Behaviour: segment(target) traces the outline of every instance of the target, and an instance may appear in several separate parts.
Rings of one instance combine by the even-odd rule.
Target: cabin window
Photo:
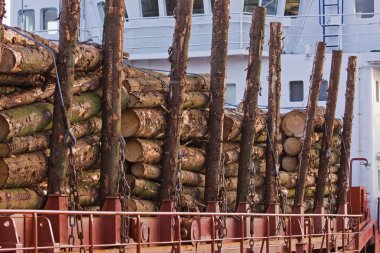
[[[203,0],[194,0],[193,5],[193,14],[203,14],[204,12],[204,5]],[[176,6],[176,0],[165,0],[166,6],[166,12],[167,16],[173,16],[173,13]]]
[[[297,16],[299,13],[300,0],[286,0],[285,9],[284,15],[287,16]]]
[[[158,0],[141,0],[142,13],[143,17],[158,17],[159,15],[159,9]]]
[[[254,7],[257,6],[261,6],[266,7],[266,14],[269,15],[275,15],[277,14],[277,10],[278,0],[245,0],[244,3],[244,7],[243,12],[252,13]]]
[[[41,15],[42,19],[41,28],[43,30],[56,30],[58,29],[58,25],[57,14],[58,16],[57,9],[55,8],[47,8],[49,9],[45,9],[41,10]]]
[[[326,101],[327,99],[328,83],[328,81],[326,80],[322,80],[320,87],[319,96],[318,101]]]
[[[355,7],[356,13],[360,14],[361,13],[365,13],[360,16],[363,18],[372,18],[374,15],[374,0],[355,0]]]
[[[227,83],[226,86],[226,99],[225,103],[228,105],[236,105],[236,84],[234,83]]]
[[[261,6],[266,7],[266,14],[269,15],[275,15],[277,14],[277,10],[278,0],[262,0]]]
[[[102,24],[104,22],[105,14],[105,2],[99,2],[97,5],[99,17]]]
[[[102,24],[104,23],[105,13],[105,3],[103,0],[101,3],[100,1],[97,5],[99,17],[100,19]],[[125,5],[125,20],[127,23],[128,19],[127,9]]]
[[[290,84],[290,101],[293,102],[299,102],[304,100],[304,96],[303,81],[291,81]]]
[[[18,24],[20,28],[26,31],[31,32],[35,31],[35,11],[31,9],[26,9],[28,10],[20,10],[18,14]]]
[[[376,81],[376,102],[379,102],[380,100],[380,86],[379,81]]]

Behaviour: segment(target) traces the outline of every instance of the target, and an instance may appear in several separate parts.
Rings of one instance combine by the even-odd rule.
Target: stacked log
[[[280,185],[287,189],[287,194],[288,206],[286,210],[291,211],[292,204],[294,201],[295,190],[297,179],[299,160],[299,155],[303,144],[302,137],[305,124],[306,111],[297,109],[289,112],[283,116],[281,127],[283,134],[283,145],[284,153],[281,160]],[[314,133],[312,137],[312,148],[309,154],[310,158],[310,164],[305,184],[305,211],[313,211],[313,208],[316,179],[318,175],[319,162],[320,158],[321,144],[324,128],[324,108],[318,107],[314,120]],[[337,192],[337,184],[339,167],[341,139],[342,120],[335,118],[334,125],[334,133],[332,141],[332,147],[329,159],[329,172],[326,184],[325,197],[331,196],[335,196]],[[334,205],[334,198],[330,198],[329,201],[325,200],[325,208],[329,207],[330,204]]]
[[[53,102],[53,95],[55,88],[55,74],[52,70],[52,57],[45,49],[5,28],[5,44],[0,63],[0,208],[39,208],[45,193],[52,122]],[[125,154],[126,179],[131,187],[131,197],[128,201],[129,211],[155,211],[159,205],[157,202],[161,181],[162,146],[166,127],[168,80],[168,75],[148,70],[143,71],[125,64],[123,71],[125,75],[122,98],[122,133],[126,141]],[[78,141],[74,148],[75,162],[78,170],[79,184],[78,188],[83,208],[92,210],[99,205],[99,168],[100,146],[99,140],[101,123],[99,116],[101,109],[101,84],[99,80],[101,72],[99,68],[102,57],[101,49],[95,45],[80,44],[75,52],[76,75],[72,108],[68,114],[72,131]],[[185,87],[186,92],[183,114],[181,120],[181,161],[183,192],[182,196],[183,210],[198,210],[204,207],[205,175],[205,150],[207,139],[210,76],[206,74],[188,76]],[[297,180],[298,164],[298,155],[302,146],[302,136],[305,119],[305,112],[301,110],[293,110],[282,118],[282,144],[275,147],[281,155],[281,171],[279,178],[282,189],[288,196],[288,210],[291,206]],[[236,201],[236,195],[241,132],[243,115],[239,110],[225,109],[223,142],[223,158],[228,205],[232,211]],[[259,212],[264,200],[265,170],[265,148],[267,136],[265,112],[258,110],[256,122],[252,126],[256,131],[254,147],[252,153],[256,174],[254,184],[256,191],[256,203]],[[324,114],[321,108],[315,119],[315,128],[310,170],[306,184],[306,203],[312,203],[319,162],[320,143],[324,126]],[[329,184],[326,189],[326,197],[335,194],[339,156],[341,121],[336,119],[330,165]],[[55,43],[36,37],[42,43],[52,48],[55,53],[59,49]],[[64,191],[70,191],[66,185]]]

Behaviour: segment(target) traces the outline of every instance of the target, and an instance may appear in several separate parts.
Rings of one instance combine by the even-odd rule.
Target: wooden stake
[[[4,32],[2,24],[3,24],[3,19],[5,15],[6,11],[5,10],[5,0],[0,0],[0,43],[2,43],[4,35]],[[1,53],[1,48],[0,50],[0,55]]]
[[[181,118],[184,100],[184,87],[186,83],[186,73],[188,61],[188,50],[189,46],[191,25],[193,5],[193,0],[184,0],[182,1],[177,1],[176,10],[176,24],[173,39],[173,44],[171,48],[171,54],[169,58],[171,65],[170,84],[168,98],[168,106],[169,112],[167,116],[167,125],[164,143],[164,150],[162,178],[163,182],[160,192],[160,201],[172,199],[174,192],[176,180],[176,171],[178,167],[178,157],[180,149],[180,128]]]
[[[229,20],[229,12],[230,0],[225,0],[223,1],[216,1],[213,10],[213,30],[211,56],[211,73],[210,96],[209,129],[208,133],[209,139],[207,149],[207,165],[206,174],[205,197],[205,202],[212,201],[216,201],[218,197],[219,177],[222,169],[223,133],[224,111],[226,83],[227,59]]]
[[[338,50],[333,50],[330,77],[329,83],[328,94],[326,105],[325,122],[325,128],[323,133],[322,146],[320,154],[320,162],[317,181],[316,188],[316,193],[314,197],[314,208],[323,206],[324,198],[324,191],[326,183],[328,171],[329,161],[329,153],[331,152],[334,123],[336,107],[337,102],[342,60],[342,51]]]
[[[347,77],[346,92],[345,96],[346,100],[345,105],[345,111],[343,121],[343,127],[342,140],[340,162],[340,168],[338,172],[338,185],[339,185],[337,197],[337,207],[347,202],[347,197],[346,195],[348,187],[348,183],[349,163],[351,146],[352,130],[352,126],[354,110],[355,89],[356,83],[356,76],[357,58],[358,57],[354,56],[349,57],[347,72]]]
[[[260,91],[260,75],[262,55],[262,51],[264,39],[265,21],[266,12],[264,7],[256,7],[253,12],[252,19],[252,24],[250,34],[250,41],[249,58],[247,78],[247,86],[244,104],[244,116],[242,130],[242,135],[240,145],[241,150],[239,156],[239,170],[238,175],[237,198],[236,205],[240,202],[246,202],[246,196],[249,184],[249,174],[248,172],[252,165],[252,159],[251,155],[253,147],[254,141],[255,130],[252,126],[254,125],[256,119],[258,98],[258,95]]]
[[[123,46],[124,18],[124,12],[125,10],[124,1],[113,1],[107,0],[105,7],[104,36],[104,52],[102,82],[103,86],[102,107],[103,105],[102,116],[101,147],[101,205],[106,197],[114,197],[118,196],[119,190],[120,148],[121,126],[121,91],[123,76],[122,68]]]
[[[276,147],[280,140],[280,105],[281,83],[281,64],[282,42],[282,27],[281,23],[275,22],[270,23],[269,64],[269,74],[268,97],[267,129],[268,133],[268,137],[266,143],[266,173],[265,196],[265,210],[271,204],[278,202],[278,199],[276,193],[276,187],[279,187],[276,182],[276,167],[279,161],[278,153]]]
[[[69,111],[71,107],[73,95],[74,73],[74,61],[73,52],[77,43],[78,37],[80,17],[80,0],[63,0],[60,14],[59,37],[58,71],[66,110]],[[65,125],[64,111],[61,105],[60,95],[57,88],[54,94],[53,126],[51,144],[51,152],[49,162],[48,185],[48,194],[58,194],[63,193],[62,189],[64,177],[64,171],[67,162],[66,155],[66,148],[64,143]]]
[[[323,68],[325,57],[326,43],[322,42],[318,42],[317,45],[315,59],[314,57],[313,71],[311,79],[311,85],[309,93],[307,109],[306,124],[303,137],[304,141],[300,155],[300,159],[298,171],[299,174],[297,183],[295,200],[294,207],[298,207],[302,206],[305,191],[304,186],[309,164],[309,154],[311,147],[311,139],[314,129],[314,118],[317,107],[319,92],[323,74]]]

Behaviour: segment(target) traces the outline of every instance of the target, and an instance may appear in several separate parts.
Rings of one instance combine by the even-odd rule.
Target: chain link
[[[77,171],[73,149],[76,144],[76,139],[70,130],[67,130],[64,137],[64,142],[65,146],[69,151],[69,155],[68,159],[69,163],[69,210],[74,211],[81,209],[80,204],[80,196],[78,190],[78,184]],[[74,229],[76,226],[77,232],[77,236],[80,242],[80,245],[83,245],[83,222],[82,215],[69,215],[70,234],[68,238],[68,245],[74,245],[75,243]],[[80,248],[80,252],[86,252],[86,249],[82,246]],[[73,251],[73,248],[70,248],[69,251]]]
[[[221,171],[219,173],[219,183],[220,181],[219,188],[218,201],[221,213],[226,213],[228,212],[227,201],[227,191],[225,185],[225,168],[224,166],[225,156],[223,153],[222,156],[220,167]],[[222,252],[222,239],[226,237],[227,235],[227,223],[226,216],[222,216],[218,219],[220,219],[220,225],[218,231],[220,241],[217,242],[218,253]]]
[[[176,211],[179,211],[181,203],[182,191],[183,191],[182,180],[183,175],[182,168],[183,155],[182,150],[179,150],[178,155],[178,164],[176,174],[176,182],[174,194],[174,207]]]
[[[120,157],[120,169],[119,174],[120,186],[119,195],[121,202],[121,208],[123,212],[127,212],[128,210],[128,206],[131,196],[131,188],[126,179],[126,175],[124,166],[125,158],[125,154],[124,150],[125,150],[126,143],[123,137],[124,136],[120,136],[120,151],[119,149]],[[122,215],[121,218],[121,229],[120,233],[122,243],[129,243],[130,241],[129,235],[130,225],[130,217],[128,216]],[[122,246],[118,249],[121,253],[125,252],[125,248],[126,247]]]

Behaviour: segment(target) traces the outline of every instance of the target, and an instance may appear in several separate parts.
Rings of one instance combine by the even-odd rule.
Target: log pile
[[[36,44],[21,37],[10,30],[5,29],[4,50],[0,58],[0,208],[19,208],[31,209],[40,208],[45,193],[52,122],[53,102],[53,95],[55,87],[55,75],[52,69],[52,56]],[[161,171],[162,149],[167,111],[168,75],[151,71],[141,71],[125,64],[122,100],[122,134],[126,141],[125,153],[127,173],[126,179],[131,187],[132,196],[128,203],[129,211],[157,211],[159,190],[161,185]],[[75,95],[69,116],[72,131],[79,141],[74,149],[75,159],[79,177],[79,190],[82,207],[91,209],[99,204],[99,169],[100,145],[99,141],[101,122],[99,115],[101,110],[100,63],[102,59],[101,49],[94,45],[80,44],[75,52],[76,56],[76,78],[73,90]],[[210,75],[188,75],[185,87],[186,92],[184,110],[181,120],[181,160],[183,192],[182,200],[183,210],[198,210],[204,208],[205,174],[205,153],[207,138]],[[281,155],[281,171],[279,177],[280,183],[288,197],[286,211],[290,211],[295,193],[295,185],[297,180],[298,156],[302,146],[302,137],[305,119],[305,112],[301,110],[294,110],[283,116],[281,127],[283,138],[282,144],[275,147]],[[223,160],[225,171],[228,207],[233,210],[236,203],[236,195],[241,132],[243,115],[239,110],[225,109],[223,142]],[[265,172],[265,148],[267,137],[265,112],[258,110],[256,122],[252,127],[256,130],[255,142],[252,154],[256,171],[255,180],[257,211],[261,211],[264,198]],[[311,210],[319,162],[320,142],[324,125],[323,109],[315,116],[315,128],[309,173],[306,185],[306,205]],[[342,124],[339,119],[335,123],[334,148],[331,153],[329,181],[331,186],[326,187],[326,195],[335,194],[339,159],[340,135]],[[58,49],[56,44],[37,37],[42,43],[51,47],[55,53]],[[69,192],[68,186],[64,191]]]

